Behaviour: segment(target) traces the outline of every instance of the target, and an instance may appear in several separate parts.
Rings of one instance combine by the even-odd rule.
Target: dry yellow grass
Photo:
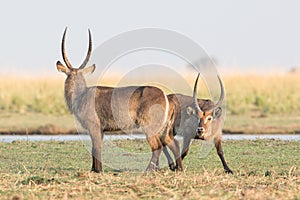
[[[64,78],[40,78],[18,77],[1,77],[0,82],[0,110],[7,112],[20,113],[27,113],[29,112],[34,113],[57,114],[63,114],[68,113],[64,103],[63,90]]]
[[[300,74],[287,74],[285,75],[243,75],[225,76],[224,81],[226,85],[227,99],[227,109],[230,113],[235,114],[241,114],[254,112],[258,112],[264,115],[276,113],[299,113],[300,109]]]
[[[229,114],[248,114],[257,113],[262,115],[266,115],[276,113],[299,113],[300,109],[300,74],[288,74],[286,75],[225,75],[222,77],[225,85],[227,104],[227,110]],[[1,77],[0,82],[0,110],[8,112],[21,113],[31,112],[32,113],[57,114],[63,114],[68,113],[65,104],[63,95],[64,75],[57,78],[39,78],[9,77]],[[203,82],[199,86],[199,97],[208,97],[207,92],[204,88]],[[104,80],[104,84],[112,86],[117,83],[114,78]],[[194,77],[190,77],[190,84],[193,85]],[[186,91],[185,94],[190,94],[192,91]]]

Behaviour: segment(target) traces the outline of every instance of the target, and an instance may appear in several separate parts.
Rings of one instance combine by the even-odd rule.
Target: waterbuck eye
[[[211,121],[213,118],[214,117],[210,116],[207,118],[207,121]]]

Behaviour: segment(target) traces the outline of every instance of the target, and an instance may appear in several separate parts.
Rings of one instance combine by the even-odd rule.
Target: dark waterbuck
[[[218,155],[222,163],[226,173],[232,173],[232,170],[228,166],[225,160],[224,155],[222,148],[222,129],[223,121],[221,105],[224,99],[224,87],[222,82],[219,76],[217,76],[220,84],[221,92],[220,97],[217,103],[215,103],[211,100],[205,99],[197,99],[197,86],[199,77],[199,73],[195,82],[193,93],[193,97],[180,94],[172,94],[168,95],[168,98],[170,105],[172,104],[174,108],[174,127],[170,129],[175,137],[176,134],[183,136],[183,146],[181,156],[182,160],[186,156],[189,150],[189,146],[192,139],[197,139],[209,141],[213,141],[215,145]],[[170,169],[175,171],[176,167],[166,148],[164,146],[163,150],[168,160]]]
[[[66,55],[65,48],[65,39],[67,27],[63,34],[61,46],[62,56],[66,66],[62,65],[62,63],[58,61],[56,66],[58,71],[65,73],[67,77],[65,81],[65,98],[68,108],[80,123],[88,132],[92,141],[92,171],[97,172],[102,172],[101,151],[102,147],[103,133],[109,131],[128,131],[139,130],[145,134],[148,142],[152,151],[152,155],[147,170],[156,170],[159,156],[163,146],[168,146],[174,154],[178,168],[182,169],[179,144],[174,140],[172,132],[169,130],[173,125],[174,120],[172,120],[174,109],[172,105],[170,106],[167,97],[163,91],[158,88],[150,86],[134,86],[114,88],[112,87],[99,86],[87,87],[84,74],[89,73],[93,73],[95,69],[95,65],[86,67],[91,55],[92,45],[91,34],[89,30],[89,45],[86,57],[79,68],[73,68]]]

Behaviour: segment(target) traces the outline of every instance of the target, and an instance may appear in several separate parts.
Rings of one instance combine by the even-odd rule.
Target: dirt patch
[[[0,134],[3,135],[73,135],[78,134],[77,130],[75,129],[70,129],[62,128],[53,124],[45,124],[47,125],[40,126],[36,128],[17,129],[13,130],[4,130],[0,131]]]
[[[78,132],[76,128],[73,129],[63,128],[59,126],[52,124],[45,124],[47,125],[43,125],[36,128],[26,128],[22,129],[18,128],[14,128],[11,130],[1,130],[0,128],[0,135],[71,135],[86,134],[86,132]],[[120,135],[127,134],[121,131],[110,131],[108,132],[104,132],[104,134],[109,135]],[[142,134],[139,132],[137,132],[137,134]]]
[[[244,134],[251,135],[268,134],[300,134],[300,129],[298,128],[293,128],[287,129],[283,128],[271,127],[261,127],[263,128],[255,129],[247,129],[249,128],[241,129],[223,129],[223,134]]]

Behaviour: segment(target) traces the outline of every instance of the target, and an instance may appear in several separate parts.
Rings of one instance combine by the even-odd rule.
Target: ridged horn
[[[92,41],[90,29],[88,29],[89,37],[89,45],[87,54],[85,59],[79,68],[79,69],[83,69],[85,67],[89,60],[91,55],[92,49]]]
[[[197,95],[197,87],[198,81],[200,74],[199,72],[198,74],[194,85],[193,94],[193,102],[195,105],[196,109],[200,112],[201,110],[198,104]]]
[[[61,48],[63,59],[66,65],[69,69],[72,69],[73,68],[68,59],[66,55],[65,48],[65,38],[67,30],[67,28],[66,26],[63,36],[61,46]]]
[[[222,103],[224,99],[225,94],[224,89],[224,88],[221,78],[220,79],[219,75],[217,75],[221,89],[221,92],[220,97],[218,101],[215,105],[214,107],[216,108],[221,106]]]

